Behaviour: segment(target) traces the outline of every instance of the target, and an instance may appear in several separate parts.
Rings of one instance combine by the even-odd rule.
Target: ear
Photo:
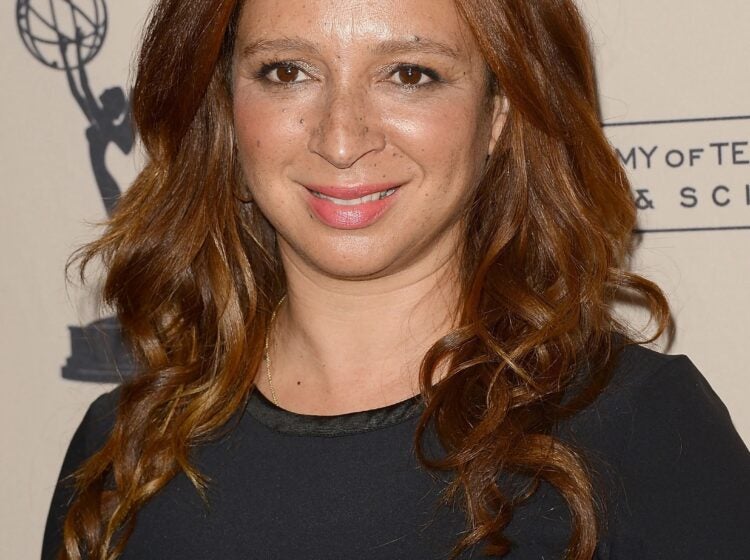
[[[488,156],[490,156],[493,152],[498,139],[504,127],[508,111],[509,106],[507,97],[495,95],[493,101],[493,108],[491,122],[491,132],[490,141],[488,147]]]

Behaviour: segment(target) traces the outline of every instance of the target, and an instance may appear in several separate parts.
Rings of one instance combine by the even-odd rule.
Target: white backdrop
[[[750,88],[748,24],[750,5],[744,0],[659,0],[581,0],[594,38],[605,122],[610,137],[630,171],[636,195],[640,196],[642,236],[633,267],[667,290],[679,328],[676,340],[668,352],[689,354],[725,402],[741,435],[750,442],[747,365],[750,355],[744,322],[750,307],[749,287],[750,262],[745,253],[750,235]],[[0,558],[31,560],[39,557],[43,527],[51,494],[67,444],[90,401],[112,385],[64,380],[59,372],[71,352],[68,325],[83,324],[97,317],[86,294],[64,286],[63,265],[73,249],[97,233],[89,224],[106,217],[92,172],[85,133],[87,122],[71,94],[64,72],[44,66],[34,59],[21,40],[10,1],[0,17],[0,69],[4,80],[0,91],[3,131],[0,141],[0,236],[5,264],[0,275],[0,371],[5,389],[0,397]],[[102,50],[85,68],[95,95],[112,86],[128,86],[130,65],[149,4],[148,0],[107,1],[109,26]],[[106,163],[121,186],[129,184],[138,168],[137,149],[127,156],[110,145]],[[73,4],[101,3],[79,0]]]

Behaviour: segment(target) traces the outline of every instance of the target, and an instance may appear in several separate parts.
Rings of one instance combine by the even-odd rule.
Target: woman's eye
[[[305,81],[306,77],[305,73],[300,68],[293,64],[287,63],[277,63],[275,64],[264,65],[260,73],[267,79],[272,82],[282,84],[291,84]]]
[[[409,86],[421,86],[437,80],[437,76],[432,72],[424,68],[417,66],[400,66],[392,75],[397,81],[398,85]]]

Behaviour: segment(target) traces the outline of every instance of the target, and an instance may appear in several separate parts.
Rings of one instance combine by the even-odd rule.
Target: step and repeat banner
[[[0,522],[0,558],[38,559],[48,504],[66,447],[88,404],[133,368],[118,340],[116,320],[98,308],[92,291],[64,283],[64,264],[74,249],[97,235],[96,224],[107,217],[120,193],[130,184],[143,160],[131,128],[129,102],[133,61],[150,2],[144,0],[8,0],[0,19],[0,59],[4,86],[0,92],[3,133],[0,137],[1,184],[0,235],[5,264],[0,279],[0,341],[3,390],[0,406],[1,489]],[[750,358],[745,322],[750,306],[750,260],[747,253],[750,236],[750,43],[747,38],[750,4],[742,0],[707,2],[701,0],[581,0],[596,52],[604,127],[630,177],[640,216],[632,268],[666,289],[678,328],[670,347],[661,339],[657,349],[690,356],[726,404],[742,437],[750,442],[748,362]],[[638,326],[644,326],[638,311],[621,309]]]

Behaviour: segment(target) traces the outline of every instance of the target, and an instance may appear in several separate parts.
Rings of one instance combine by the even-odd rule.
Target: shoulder
[[[654,415],[659,418],[669,415],[683,417],[695,426],[705,423],[722,424],[727,423],[731,424],[731,417],[725,405],[701,372],[687,355],[666,355],[638,345],[631,345],[624,349],[618,361],[613,377],[613,384],[610,390],[613,398],[617,399],[617,390],[622,391],[626,397],[634,400],[634,410],[643,416]]]
[[[624,453],[628,448],[654,446],[657,457],[669,452],[669,445],[720,435],[736,446],[743,445],[733,425],[729,411],[704,376],[686,355],[667,355],[640,345],[633,344],[624,347],[616,358],[610,381],[594,402],[575,416],[562,430],[572,437],[580,439],[590,447],[599,448],[625,460],[629,459]]]
[[[582,452],[590,467],[600,494],[605,494],[610,523],[608,542],[615,558],[729,558],[750,557],[750,542],[740,536],[750,520],[750,454],[734,426],[729,411],[704,376],[686,355],[671,356],[633,344],[624,348],[617,359],[610,382],[595,401],[562,427],[559,435]]]
[[[611,396],[617,396],[614,392],[633,390],[641,393],[645,387],[651,387],[655,385],[664,385],[680,393],[687,393],[697,390],[704,392],[713,399],[718,399],[716,394],[688,356],[682,354],[678,355],[670,355],[636,344],[630,344],[623,348],[615,363],[611,386],[609,392]]]
[[[88,458],[102,447],[113,427],[117,412],[121,389],[119,385],[96,398],[89,406],[74,434],[66,451],[52,498],[45,527],[42,548],[42,558],[46,560],[56,558],[62,537],[62,529],[69,505],[74,497],[74,482],[72,478],[75,472]]]
[[[631,346],[624,350],[615,369],[611,385],[600,406],[616,420],[614,426],[623,434],[620,462],[625,469],[630,468],[634,470],[676,468],[686,471],[691,468],[694,473],[700,470],[719,474],[723,467],[714,462],[723,458],[728,461],[723,465],[729,469],[741,466],[750,467],[750,456],[734,425],[729,411],[702,373],[686,355],[669,356],[638,346]]]
[[[98,396],[89,406],[73,438],[78,441],[79,445],[86,455],[90,455],[103,445],[112,429],[116,418],[122,386],[118,385],[112,389]]]
[[[686,355],[669,355],[638,344],[630,344],[624,346],[615,360],[611,381],[603,393],[601,404],[609,404],[615,401],[647,396],[647,388],[657,385],[667,385],[674,391],[682,393],[696,387],[701,386],[705,389],[708,385],[705,379],[692,362]],[[715,393],[711,392],[715,398]]]

